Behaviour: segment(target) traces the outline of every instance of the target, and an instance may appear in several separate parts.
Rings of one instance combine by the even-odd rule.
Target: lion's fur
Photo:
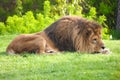
[[[97,23],[93,21],[90,21],[86,19],[76,16],[66,16],[58,20],[52,24],[42,32],[40,32],[33,34],[25,34],[17,36],[8,46],[6,51],[9,53],[9,52],[20,53],[24,51],[30,52],[41,53],[45,53],[50,50],[52,50],[56,52],[61,51],[71,51],[86,52],[91,53],[96,52],[100,52],[100,51],[104,46],[104,45],[101,38],[101,34],[102,26]]]
[[[37,33],[33,34],[23,34],[19,35],[14,39],[13,40],[8,46],[6,50],[7,53],[12,54],[19,54],[24,52],[35,53],[39,53],[37,54],[42,53],[50,53],[54,51],[55,52],[49,45],[50,44],[47,44],[45,39],[42,37],[42,33]]]
[[[101,32],[102,26],[97,23],[93,21],[90,21],[80,17],[76,16],[68,16],[64,17],[60,19],[52,24],[47,28],[44,31],[50,39],[51,40],[52,40],[56,47],[61,51],[70,51],[87,52],[99,52],[99,51],[104,45],[101,38]],[[97,39],[97,43],[95,44],[93,44],[93,40],[96,39]]]

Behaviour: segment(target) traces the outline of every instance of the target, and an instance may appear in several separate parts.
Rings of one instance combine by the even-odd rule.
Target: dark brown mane
[[[91,47],[90,49],[91,46],[89,46],[88,38],[91,34],[92,32],[89,31],[89,29],[101,31],[101,27],[102,28],[98,23],[91,21],[85,19],[80,17],[75,16],[71,17],[72,16],[67,16],[65,17],[64,17],[60,19],[54,23],[52,24],[46,29],[44,31],[47,35],[55,44],[61,51],[79,51],[79,50],[84,52],[85,51],[89,52],[91,51]]]

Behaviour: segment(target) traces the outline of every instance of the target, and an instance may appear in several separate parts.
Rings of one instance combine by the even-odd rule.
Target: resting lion
[[[102,40],[101,34],[102,26],[97,23],[93,21],[90,21],[86,19],[76,16],[66,16],[58,20],[52,24],[47,28],[44,31],[47,36],[55,45],[60,51],[75,51],[79,52],[96,53],[101,52],[101,49],[102,51],[105,47],[104,44]]]
[[[8,46],[6,50],[7,53],[10,54],[20,54],[24,52],[33,53],[41,54],[42,53],[51,53],[55,52],[55,47],[53,51],[52,46],[52,44],[50,48],[49,44],[47,44],[45,39],[42,37],[41,33],[36,33],[34,34],[23,34],[19,35],[14,39],[13,40]]]
[[[30,52],[40,53],[44,53],[51,52],[52,49],[52,52],[68,51],[72,51],[92,53],[104,52],[105,53],[108,51],[106,50],[104,51],[105,47],[103,42],[102,39],[101,34],[102,26],[97,23],[93,21],[90,21],[86,19],[76,16],[66,16],[58,20],[52,24],[42,32],[40,32],[33,34],[25,35],[21,35],[15,38],[9,45],[6,51],[8,52],[6,53],[21,53],[25,51]]]

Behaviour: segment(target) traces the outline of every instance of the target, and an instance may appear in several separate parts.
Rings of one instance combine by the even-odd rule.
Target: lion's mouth
[[[103,53],[102,52],[106,49],[101,49],[98,51],[94,51],[95,54]]]
[[[108,54],[112,52],[107,48],[103,49],[99,50],[101,51],[94,51],[94,53],[99,54],[97,53]]]
[[[98,51],[94,51],[93,53],[96,54],[102,53]]]

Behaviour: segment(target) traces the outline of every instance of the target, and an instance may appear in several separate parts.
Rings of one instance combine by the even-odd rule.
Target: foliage
[[[119,80],[120,78],[120,63],[119,65],[120,61],[120,48],[118,44],[120,44],[120,41],[114,40],[105,40],[106,47],[109,47],[112,52],[113,53],[109,55],[101,54],[89,54],[73,52],[64,52],[64,54],[45,55],[26,54],[20,55],[7,55],[5,52],[5,50],[7,46],[14,37],[18,35],[3,35],[5,36],[0,36],[0,47],[1,45],[0,54],[0,69],[1,67],[0,74],[0,80]]]
[[[120,30],[116,30],[114,29],[110,31],[111,33],[112,39],[115,40],[120,40]]]
[[[108,40],[110,39],[110,36],[108,28],[103,28],[102,31],[102,38]]]
[[[10,16],[9,15],[5,22],[5,24],[3,23],[1,22],[0,26],[4,26],[2,25],[4,24],[5,28],[1,27],[2,28],[0,34],[4,34],[9,33],[9,34],[22,33],[31,33],[43,30],[45,28],[48,26],[57,19],[61,17],[61,16],[70,15],[76,15],[84,17],[89,19],[92,20],[96,21],[102,25],[103,25],[103,27],[110,29],[115,23],[114,19],[112,19],[111,14],[113,15],[114,14],[113,10],[116,8],[115,3],[116,5],[116,0],[115,2],[111,2],[111,0],[110,1],[106,0],[99,1],[93,0],[44,0],[33,0],[35,1],[29,0],[16,0],[16,2],[12,1],[11,2],[7,0],[6,0],[2,2],[2,4],[9,3],[13,3],[17,6],[13,6],[13,8],[10,4],[8,7],[12,7],[10,8],[14,11],[12,13],[16,15]],[[110,34],[109,32],[105,32],[110,30],[103,30],[104,34],[104,39],[107,39]],[[3,4],[1,8],[0,6],[0,10],[3,12],[1,14],[5,12],[4,9]],[[109,17],[107,16],[108,14],[109,16]],[[110,4],[111,6],[108,5]],[[30,10],[32,11],[27,11]],[[112,4],[114,5],[111,5]],[[106,35],[106,38],[105,37]]]
[[[5,24],[1,22],[0,23],[0,34],[3,34],[5,32],[7,32],[3,30],[6,30]]]
[[[96,15],[104,15],[106,17],[107,21],[105,23],[106,27],[107,25],[109,29],[111,29],[115,28],[116,24],[116,17],[117,13],[116,15],[117,9],[117,1],[119,0],[115,0],[113,3],[113,0],[83,0],[84,4],[83,6],[86,12],[90,10],[89,9],[92,7],[95,7],[98,14]]]
[[[23,11],[22,1],[20,0],[16,0],[16,6],[15,10],[16,14],[21,16]]]
[[[7,30],[9,33],[22,33],[20,32],[27,33],[31,33],[29,32],[34,31],[34,28],[36,24],[37,26],[37,21],[35,20],[32,12],[27,12],[26,15],[21,16],[23,17],[20,17],[16,15],[15,15],[12,17],[8,17],[7,22],[6,20]]]
[[[4,21],[4,23],[6,19],[9,15],[10,16],[14,14],[15,5],[16,5],[14,1],[16,0],[0,0],[0,21]]]
[[[44,16],[49,16],[50,14],[51,9],[50,6],[50,2],[49,1],[45,1],[44,4]]]
[[[51,23],[55,20],[51,18],[50,18],[46,16],[46,17],[40,13],[36,15],[36,20],[32,12],[30,11],[29,10],[26,14],[21,17],[20,17],[16,15],[15,15],[12,17],[9,16],[7,20],[6,21],[6,32],[11,33],[9,34],[22,33],[29,33],[38,32],[42,30],[47,26],[51,24],[49,23]]]
[[[97,16],[103,15],[106,16],[107,21],[105,23],[110,29],[115,27],[112,26],[115,26],[115,22],[117,5],[117,0],[113,1],[114,0],[1,0],[0,3],[0,17],[1,17],[0,21],[5,21],[6,19],[9,15],[13,15],[15,14],[20,15],[24,14],[28,11],[33,11],[35,15],[37,13],[48,14],[43,10],[45,10],[45,6],[43,5],[46,5],[46,12],[48,7],[48,10],[49,8],[48,12],[50,11],[53,16],[58,14],[63,16],[64,15],[74,15],[72,14],[77,15],[75,14],[79,15],[82,14],[86,14],[90,11],[91,7],[93,10],[93,6],[95,8],[97,13],[96,12]],[[50,5],[49,7],[49,3],[50,1]],[[51,12],[50,10],[51,8]]]
[[[96,18],[96,8],[95,7],[91,7],[89,12],[87,18],[91,20]]]

